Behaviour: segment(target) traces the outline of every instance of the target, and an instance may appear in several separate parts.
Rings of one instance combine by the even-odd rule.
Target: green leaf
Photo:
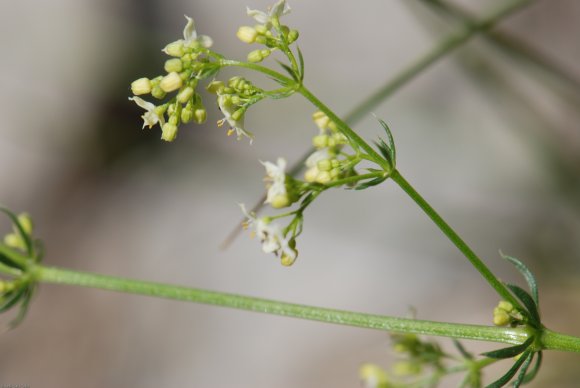
[[[533,273],[529,270],[525,264],[516,258],[506,255],[505,255],[500,251],[501,257],[506,260],[513,264],[518,270],[522,274],[526,281],[530,290],[531,295],[536,305],[539,306],[539,299],[538,294],[537,283]]]
[[[528,292],[524,290],[518,286],[510,284],[505,284],[523,304],[526,309],[528,313],[531,325],[537,328],[541,328],[541,322],[539,313],[536,305],[533,299]]]
[[[504,359],[514,357],[522,353],[532,344],[536,337],[532,337],[528,338],[524,343],[510,347],[500,349],[493,351],[482,353],[482,355],[487,357],[497,359]]]
[[[2,313],[8,310],[16,304],[23,297],[25,293],[27,288],[26,286],[23,286],[5,295],[5,298],[0,305],[0,313]]]
[[[381,154],[389,164],[389,165],[394,167],[394,162],[393,155],[389,147],[384,141],[381,137],[379,140],[374,142],[374,143]]]
[[[294,70],[289,66],[277,60],[276,62],[295,80],[293,81],[300,82],[299,78],[296,75]]]
[[[366,189],[370,187],[375,186],[385,181],[388,177],[379,177],[372,179],[372,180],[361,183],[354,187],[354,190],[361,190]]]
[[[513,383],[513,387],[516,388],[520,387],[525,377],[530,364],[534,357],[534,353],[532,352],[528,354],[528,355],[524,361],[516,379]]]
[[[394,139],[391,131],[387,123],[383,120],[379,118],[377,118],[379,122],[385,131],[387,135],[387,137],[389,144],[389,149],[391,154],[391,158],[393,161],[393,166],[396,161],[396,149]]]
[[[17,316],[9,323],[8,327],[11,329],[15,328],[23,321],[27,314],[31,299],[32,299],[33,291],[32,287],[26,287],[26,291],[19,309]]]
[[[533,380],[536,376],[541,366],[543,355],[542,351],[535,353],[537,354],[536,361],[532,369],[529,373],[525,375],[522,381],[522,384],[525,384]]]
[[[300,76],[300,83],[302,83],[304,78],[304,59],[301,51],[299,47],[297,45],[296,48],[298,55],[299,62]]]
[[[0,253],[0,263],[11,268],[16,268],[20,270],[24,270],[25,269],[24,266],[14,261],[10,258],[2,253]]]
[[[500,388],[507,384],[516,373],[522,365],[527,358],[529,353],[532,351],[528,350],[520,357],[508,371],[508,372],[494,382],[488,385],[486,388]]]
[[[459,340],[455,339],[453,339],[453,343],[457,349],[464,358],[469,360],[473,360],[474,359],[473,355],[466,350]]]

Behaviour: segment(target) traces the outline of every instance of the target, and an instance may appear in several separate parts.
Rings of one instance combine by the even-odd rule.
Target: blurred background
[[[247,128],[257,134],[253,146],[229,136],[214,124],[221,116],[208,98],[209,121],[204,126],[183,126],[175,143],[160,142],[160,129],[141,130],[141,110],[128,100],[132,80],[163,73],[162,46],[181,37],[185,13],[195,18],[198,32],[214,37],[214,50],[241,59],[252,49],[235,38],[238,26],[253,23],[245,14],[245,5],[264,10],[270,1],[193,0],[26,1],[0,3],[0,35],[3,54],[0,59],[0,201],[16,212],[27,211],[35,218],[37,235],[46,242],[48,265],[193,286],[298,303],[407,317],[412,306],[421,319],[488,324],[498,297],[447,240],[393,182],[361,192],[338,190],[325,193],[306,213],[304,232],[298,242],[301,256],[293,267],[284,269],[276,258],[262,253],[258,242],[244,233],[224,252],[219,244],[242,219],[237,203],[253,204],[263,192],[263,169],[258,160],[299,160],[317,131],[309,118],[314,109],[300,97],[261,103],[247,113]],[[567,75],[558,77],[506,52],[480,36],[424,72],[373,111],[389,123],[397,141],[400,170],[503,280],[522,283],[516,271],[500,259],[498,249],[524,260],[538,276],[545,324],[555,330],[580,336],[580,66],[580,3],[573,0],[539,1],[502,23],[497,30],[515,36]],[[394,361],[387,333],[88,289],[41,285],[24,324],[0,337],[0,384],[28,384],[33,387],[358,387],[358,367],[367,361],[387,366]],[[438,13],[420,1],[294,1],[286,23],[302,32],[298,42],[306,60],[306,86],[338,113],[344,114],[458,27],[457,21]],[[530,387],[577,387],[579,355],[548,353],[542,373]],[[455,1],[479,16],[505,2]],[[370,114],[355,127],[368,140],[382,131]],[[492,344],[465,343],[476,353],[496,347]],[[505,363],[492,370],[503,371],[510,366]],[[222,78],[236,74],[229,69]]]

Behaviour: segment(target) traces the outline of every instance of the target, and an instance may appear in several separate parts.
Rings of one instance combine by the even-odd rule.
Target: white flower
[[[239,205],[247,220],[244,224],[245,227],[252,227],[256,235],[260,240],[262,244],[262,250],[266,253],[274,253],[279,256],[287,256],[296,260],[297,252],[289,246],[289,240],[284,236],[282,228],[279,224],[270,222],[267,218],[263,218],[257,219],[254,213],[249,213],[243,203]]]
[[[178,57],[183,55],[182,47],[186,47],[191,48],[196,48],[196,46],[200,46],[205,48],[209,48],[213,45],[213,41],[210,36],[202,35],[198,36],[195,29],[194,20],[186,15],[184,15],[187,20],[187,23],[183,31],[183,37],[185,38],[171,43],[165,47],[162,51],[169,55]]]
[[[289,13],[290,13],[291,8],[287,5],[285,0],[281,0],[269,8],[269,12],[268,13],[258,10],[252,10],[247,7],[247,14],[255,19],[259,23],[263,24],[266,28],[266,29],[270,30],[272,26],[272,21],[274,18],[278,18]]]
[[[227,94],[218,94],[217,101],[219,107],[221,111],[224,115],[224,119],[218,121],[218,126],[222,125],[227,121],[230,126],[228,133],[229,136],[235,132],[239,141],[243,136],[244,136],[250,139],[250,145],[252,142],[254,137],[252,133],[244,129],[244,114],[240,115],[237,119],[234,114],[238,111],[239,107],[233,103],[231,95]]]
[[[285,175],[286,161],[282,158],[277,158],[277,164],[269,162],[261,162],[266,169],[267,176],[265,178],[268,190],[265,203],[270,203],[273,208],[281,208],[290,205],[289,197],[286,188],[286,173]]]
[[[161,125],[166,124],[162,113],[160,116],[156,111],[157,107],[153,104],[142,99],[142,98],[134,96],[136,97],[130,97],[129,100],[133,101],[140,107],[147,111],[141,116],[144,120],[143,129],[146,125],[150,128],[154,126],[155,124],[160,123]]]

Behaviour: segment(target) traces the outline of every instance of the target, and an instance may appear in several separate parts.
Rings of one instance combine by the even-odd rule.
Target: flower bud
[[[203,124],[206,120],[207,116],[207,112],[205,108],[198,108],[193,111],[194,116],[194,119],[197,124]]]
[[[299,32],[296,30],[290,30],[287,35],[288,43],[291,44],[297,40],[299,36]]]
[[[307,169],[305,173],[304,174],[304,178],[306,182],[311,183],[316,182],[317,177],[319,173],[319,171],[317,167],[312,167],[308,169]]]
[[[247,57],[248,61],[254,63],[260,62],[266,58],[271,54],[271,51],[266,49],[258,49],[260,50],[255,50],[249,53]]]
[[[317,164],[317,168],[321,171],[330,171],[332,168],[331,161],[327,159],[322,159],[324,160],[320,160]]]
[[[178,73],[182,71],[183,67],[182,61],[178,58],[174,58],[167,60],[164,65],[164,69],[168,72],[166,73],[176,72]]]
[[[192,87],[188,86],[178,93],[176,98],[180,103],[184,104],[188,102],[190,100],[194,93],[194,89]]]
[[[217,94],[219,93],[220,95],[222,91],[225,87],[224,83],[221,81],[212,81],[207,85],[206,90],[211,93]]]
[[[159,85],[161,89],[165,92],[172,92],[182,87],[183,81],[179,74],[175,72],[171,72],[162,79]]]
[[[180,117],[182,123],[188,123],[193,120],[194,114],[193,109],[189,104],[186,107],[182,109]]]
[[[147,78],[143,77],[131,83],[131,89],[133,94],[136,95],[140,95],[147,94],[151,92],[151,81]]]
[[[510,312],[514,309],[513,305],[509,302],[503,300],[499,302],[497,307],[509,313]]]
[[[499,326],[504,326],[508,325],[511,321],[511,318],[509,314],[504,310],[497,307],[494,310],[493,317],[493,321],[494,325]]]
[[[238,29],[236,36],[242,41],[242,42],[250,44],[255,42],[258,32],[252,27],[247,26],[243,26]]]
[[[29,214],[25,213],[20,213],[17,218],[19,223],[23,230],[25,234],[31,234],[33,229],[33,224],[32,219]]]
[[[279,194],[274,197],[270,203],[270,204],[273,208],[278,209],[283,208],[288,206],[292,203],[291,202],[288,195],[286,194]]]
[[[332,178],[329,172],[327,171],[321,171],[317,176],[316,180],[318,183],[325,184],[329,183],[332,179]]]
[[[330,120],[326,114],[321,111],[316,111],[312,116],[313,121],[314,121],[318,128],[322,130],[326,129],[330,121]]]
[[[328,145],[328,136],[326,135],[319,135],[314,137],[313,136],[312,143],[315,148],[320,149],[327,147]]]
[[[162,127],[162,134],[161,139],[165,141],[171,142],[175,139],[177,135],[178,129],[177,125],[167,122]]]
[[[158,99],[163,99],[166,95],[165,91],[163,91],[159,85],[153,87],[151,92],[152,96]]]
[[[169,44],[161,51],[163,51],[168,55],[175,57],[180,57],[184,55],[184,50],[183,43],[180,39],[180,41],[176,41]]]

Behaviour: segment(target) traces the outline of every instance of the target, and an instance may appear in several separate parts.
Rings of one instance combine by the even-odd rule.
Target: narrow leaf
[[[391,166],[394,166],[394,161],[392,158],[392,153],[388,146],[381,137],[379,140],[374,142],[374,143],[381,154],[387,161]]]
[[[9,329],[15,328],[23,321],[26,316],[32,298],[33,292],[32,288],[28,287],[27,286],[25,295],[23,296],[23,300],[21,304],[17,315],[8,325]]]
[[[514,265],[522,275],[525,279],[527,283],[530,290],[531,295],[536,305],[539,306],[539,299],[538,294],[537,283],[533,273],[529,270],[525,264],[516,258],[506,255],[505,255],[500,250],[500,254],[502,258],[508,261]]]
[[[524,290],[518,286],[510,284],[506,284],[509,289],[514,293],[523,304],[529,314],[530,322],[528,322],[537,328],[540,328],[541,324],[540,316],[535,303],[532,297]]]
[[[388,143],[389,141],[389,146],[388,148],[391,154],[391,158],[393,162],[393,166],[396,161],[396,149],[394,139],[391,131],[387,123],[383,120],[377,117],[377,119],[385,131],[387,135]]]
[[[500,388],[506,385],[517,372],[524,362],[528,355],[532,351],[526,351],[513,365],[508,371],[508,372],[494,382],[488,385],[486,388]]]
[[[482,355],[491,358],[498,359],[502,359],[514,357],[522,353],[532,344],[536,337],[532,337],[528,338],[524,343],[510,347],[500,349],[493,351],[482,353]]]
[[[369,187],[375,186],[383,182],[388,178],[386,177],[378,177],[369,181],[361,183],[353,188],[355,189],[353,190],[361,190],[365,189]]]
[[[525,377],[530,364],[534,357],[534,353],[530,352],[524,361],[516,379],[513,383],[513,387],[515,388],[519,388],[523,381]]]
[[[293,78],[296,82],[300,82],[295,73],[293,69],[287,65],[279,61],[276,62]]]
[[[304,63],[304,59],[301,51],[299,47],[297,46],[296,45],[296,49],[298,53],[299,64],[300,72],[300,82],[301,84],[304,78],[304,67],[305,69]]]
[[[22,287],[4,296],[7,297],[0,306],[0,313],[7,311],[17,303],[25,293],[27,287]]]
[[[533,380],[536,376],[541,366],[543,355],[542,351],[535,353],[537,354],[536,361],[531,371],[527,374],[525,376],[522,381],[522,384],[525,384]]]
[[[456,339],[453,339],[453,343],[462,356],[466,359],[471,360],[474,358],[472,354],[468,352],[467,351],[461,343],[461,342]]]

